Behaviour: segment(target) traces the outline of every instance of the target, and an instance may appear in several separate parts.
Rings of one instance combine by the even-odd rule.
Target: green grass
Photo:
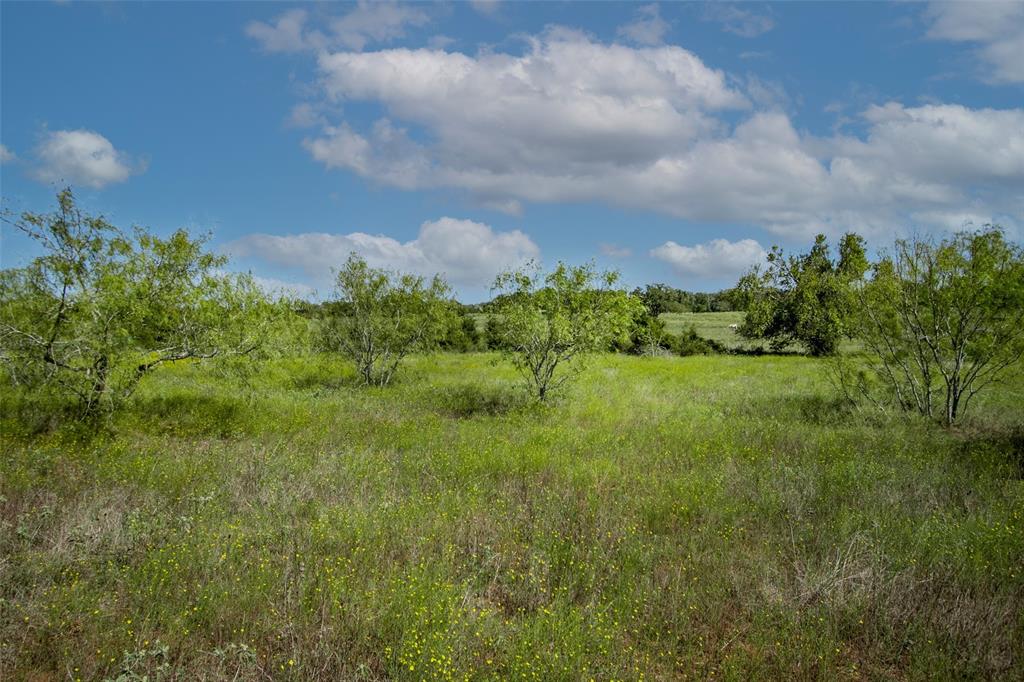
[[[692,326],[696,329],[697,333],[704,338],[719,342],[728,348],[749,348],[754,346],[740,336],[729,326],[734,324],[738,325],[743,322],[744,312],[710,312],[708,313],[663,313],[660,317],[665,323],[667,332],[673,335],[678,335]]]
[[[1021,378],[989,395],[974,422],[952,433],[909,418],[859,414],[836,403],[820,361],[791,356],[658,358],[604,356],[551,408],[536,407],[511,388],[516,375],[494,354],[414,358],[392,389],[360,389],[346,363],[320,356],[268,362],[242,377],[201,366],[172,368],[146,379],[132,409],[117,418],[112,436],[82,440],[68,427],[47,435],[21,436],[14,397],[5,396],[0,485],[0,679],[213,679],[217,680],[466,679],[1020,679],[1024,672],[1024,485],[1021,480]]]
[[[769,344],[760,340],[746,340],[729,326],[742,324],[745,314],[742,310],[737,312],[675,313],[664,313],[659,316],[666,324],[666,332],[676,335],[693,326],[701,337],[719,342],[728,349],[750,351],[758,349],[769,350]],[[861,350],[861,344],[844,338],[840,343],[840,350],[845,353],[855,352]],[[799,344],[790,344],[781,350],[790,353],[800,353],[805,351]]]

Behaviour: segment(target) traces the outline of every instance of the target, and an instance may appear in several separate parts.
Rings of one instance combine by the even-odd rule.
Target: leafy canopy
[[[863,238],[849,232],[841,240],[839,261],[832,261],[825,235],[818,235],[810,252],[796,256],[786,256],[781,248],[774,246],[769,254],[767,267],[763,272],[756,267],[741,279],[738,286],[739,296],[748,309],[739,333],[747,338],[768,340],[775,351],[791,343],[801,344],[810,354],[817,356],[835,354],[842,336],[847,333],[847,321],[852,305],[850,283],[862,276],[867,267]]]
[[[33,239],[44,252],[25,267],[0,272],[0,357],[11,380],[33,389],[53,389],[60,398],[73,400],[81,417],[113,410],[149,371],[165,363],[252,351],[261,343],[262,327],[271,305],[249,276],[222,273],[225,258],[205,251],[206,238],[194,238],[182,229],[163,239],[139,227],[127,235],[100,216],[88,216],[78,208],[70,188],[58,193],[56,211],[46,214],[27,213],[4,219]]]
[[[617,287],[618,272],[597,273],[592,265],[571,266],[561,263],[550,273],[543,275],[536,264],[532,263],[522,269],[507,271],[497,277],[493,287],[503,295],[496,297],[491,333],[499,339],[497,345],[504,349],[524,378],[532,394],[542,401],[569,381],[584,366],[584,356],[588,353],[607,349],[613,340],[623,336],[630,327],[636,308],[643,304]]]
[[[855,291],[857,303],[853,330],[867,350],[868,371],[856,377],[846,376],[864,395],[870,395],[871,384],[881,384],[896,404],[951,425],[963,415],[975,395],[999,380],[1024,354],[1024,250],[1007,240],[999,226],[988,225],[975,232],[964,231],[938,242],[922,239],[897,241],[893,250],[872,267],[871,278]]]
[[[370,267],[362,257],[353,252],[336,275],[337,299],[324,328],[327,346],[353,360],[362,383],[384,386],[389,384],[404,358],[411,353],[435,348],[450,326],[454,312],[449,285],[438,275],[428,282],[423,277],[392,272]]]

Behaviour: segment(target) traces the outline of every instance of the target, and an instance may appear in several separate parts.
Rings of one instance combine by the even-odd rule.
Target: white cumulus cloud
[[[320,117],[303,143],[313,158],[328,168],[352,172],[375,182],[408,190],[446,188],[464,191],[475,204],[519,215],[525,204],[593,201],[658,212],[687,220],[757,225],[780,235],[797,238],[855,230],[869,237],[889,234],[895,229],[946,228],[952,215],[987,215],[1012,230],[1024,221],[1024,109],[976,109],[942,102],[910,107],[895,101],[871,106],[857,115],[860,134],[813,135],[798,129],[785,111],[789,97],[774,83],[732,77],[707,65],[693,53],[678,46],[641,47],[602,43],[578,31],[552,26],[537,36],[527,36],[525,51],[467,54],[430,48],[321,52],[317,55]],[[373,124],[357,127],[339,116],[347,102],[370,102],[383,112]]]
[[[342,265],[351,252],[358,252],[371,266],[424,275],[442,274],[454,285],[484,287],[490,284],[497,273],[506,268],[514,267],[539,256],[539,249],[527,235],[518,230],[497,233],[488,225],[474,221],[443,217],[422,223],[416,239],[405,242],[386,236],[355,232],[347,234],[307,233],[288,235],[252,234],[233,241],[224,248],[235,257],[254,258],[276,266],[299,269],[315,281],[325,283],[330,280],[331,270]]]
[[[37,164],[33,173],[36,179],[45,182],[63,182],[86,185],[98,189],[110,184],[122,182],[145,168],[133,162],[127,155],[117,150],[107,138],[94,131],[80,129],[52,131],[47,134],[36,149]]]
[[[928,36],[933,39],[975,44],[977,57],[988,66],[985,79],[995,83],[1024,83],[1024,2],[977,1],[973,2],[957,2],[931,2],[924,14],[929,23]]]
[[[734,278],[746,271],[752,266],[764,261],[767,254],[763,247],[754,239],[745,239],[733,242],[723,239],[715,239],[705,243],[692,246],[681,245],[671,240],[650,251],[651,256],[669,264],[677,274],[685,277]]]
[[[18,157],[11,151],[4,145],[0,143],[0,164],[9,162],[14,160]]]

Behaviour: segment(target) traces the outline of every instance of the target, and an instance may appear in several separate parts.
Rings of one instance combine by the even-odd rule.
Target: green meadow
[[[561,399],[546,408],[520,394],[512,368],[496,354],[416,356],[386,390],[358,386],[349,363],[316,355],[239,366],[189,365],[161,369],[143,382],[132,403],[98,436],[39,421],[25,399],[5,391],[0,485],[0,680],[347,680],[504,679],[563,680],[724,679],[734,680],[1021,679],[1024,675],[1023,376],[988,393],[971,421],[950,431],[907,416],[855,411],[838,401],[823,361],[797,356],[597,357]],[[737,314],[699,316],[704,334],[723,340]]]
[[[701,337],[720,343],[727,348],[736,349],[742,349],[765,345],[759,342],[753,343],[742,338],[730,325],[740,325],[743,321],[745,312],[710,312],[708,313],[664,313],[659,316],[665,323],[665,329],[668,334],[676,336],[692,327]]]

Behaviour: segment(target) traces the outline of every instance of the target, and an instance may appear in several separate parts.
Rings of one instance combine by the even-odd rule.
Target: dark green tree
[[[771,248],[766,269],[755,268],[739,281],[737,297],[748,309],[738,333],[747,338],[767,340],[776,351],[792,343],[802,345],[809,354],[818,356],[836,353],[841,338],[849,333],[849,320],[853,305],[852,283],[861,278],[867,267],[863,238],[850,232],[841,239],[838,262],[831,259],[825,235],[818,235],[809,253],[788,257],[778,245]]]
[[[443,351],[458,352],[468,352],[478,350],[481,344],[482,335],[478,329],[476,321],[461,305],[453,302],[451,307],[452,311],[448,318],[448,323],[439,342],[439,346]]]

